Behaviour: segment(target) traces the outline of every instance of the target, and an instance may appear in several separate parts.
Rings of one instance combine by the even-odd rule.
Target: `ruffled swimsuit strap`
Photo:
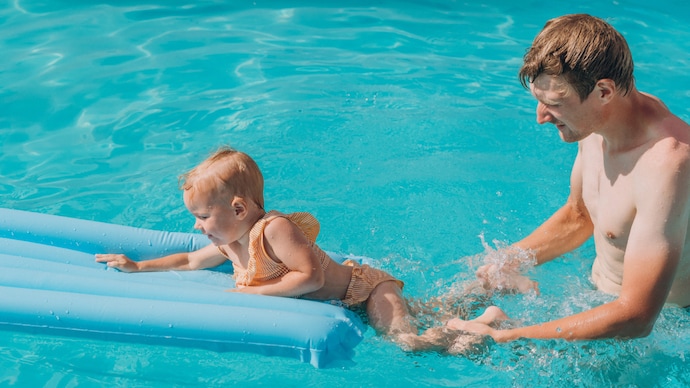
[[[285,215],[286,218],[298,226],[309,240],[313,248],[318,256],[321,263],[322,269],[326,269],[332,260],[325,252],[318,247],[315,242],[320,230],[320,225],[317,219],[309,213],[305,212],[298,212]]]

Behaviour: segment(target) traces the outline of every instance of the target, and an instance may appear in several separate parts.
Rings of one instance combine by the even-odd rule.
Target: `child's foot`
[[[458,318],[454,318],[446,322],[446,326],[454,330],[458,330],[481,335],[489,335],[493,330],[492,325],[510,318],[499,308],[495,306],[489,306],[480,316],[472,320],[463,320]]]
[[[490,324],[509,319],[509,318],[499,307],[495,306],[489,306],[482,314],[473,320],[474,321],[488,325]]]

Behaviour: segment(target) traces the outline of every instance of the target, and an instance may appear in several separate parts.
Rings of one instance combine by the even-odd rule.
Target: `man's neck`
[[[604,138],[604,151],[610,154],[624,153],[635,149],[648,142],[654,137],[654,133],[650,130],[650,122],[656,114],[655,106],[658,100],[650,96],[641,93],[633,88],[626,96],[618,96],[605,107],[602,115],[603,119],[601,130],[595,131]]]

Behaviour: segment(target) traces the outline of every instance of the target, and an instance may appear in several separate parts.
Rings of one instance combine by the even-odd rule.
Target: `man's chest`
[[[635,193],[634,167],[615,165],[605,165],[604,160],[601,156],[598,160],[593,158],[589,162],[583,164],[583,186],[582,191],[584,203],[587,208],[594,226],[594,233],[599,234],[598,238],[606,239],[613,245],[623,249],[627,243],[631,227],[636,214]]]

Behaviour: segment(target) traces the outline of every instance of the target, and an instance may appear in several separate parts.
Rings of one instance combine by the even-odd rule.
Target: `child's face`
[[[214,245],[223,245],[230,244],[237,241],[248,232],[242,221],[246,212],[242,206],[233,205],[231,199],[214,198],[209,194],[197,191],[192,194],[189,190],[185,190],[183,196],[185,205],[196,219],[194,228],[205,234]]]

